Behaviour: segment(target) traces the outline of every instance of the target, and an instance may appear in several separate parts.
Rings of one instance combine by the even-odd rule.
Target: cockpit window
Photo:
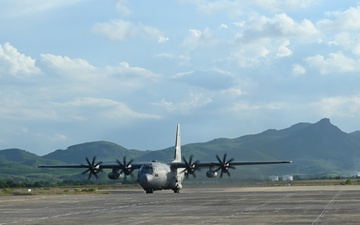
[[[153,167],[151,165],[145,164],[143,165],[142,165],[139,171],[141,173],[153,173]]]

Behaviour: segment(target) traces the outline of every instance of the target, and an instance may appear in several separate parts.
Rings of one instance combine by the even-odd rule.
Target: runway
[[[89,225],[124,224],[253,224],[359,224],[360,218],[360,186],[330,186],[300,187],[290,186],[286,187],[239,188],[235,187],[227,188],[184,188],[180,194],[175,194],[170,191],[159,191],[152,194],[145,194],[141,189],[123,190],[114,190],[107,194],[28,196],[22,196],[0,197],[0,225],[11,224],[47,224],[85,224]]]

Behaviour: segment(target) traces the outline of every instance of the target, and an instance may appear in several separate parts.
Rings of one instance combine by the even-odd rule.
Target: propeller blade
[[[124,167],[122,163],[117,159],[116,161],[120,166],[121,169],[123,169],[123,167]]]
[[[89,166],[90,165],[92,164],[90,162],[87,156],[86,158],[85,158]]]
[[[227,156],[226,152],[223,156],[222,161],[221,159],[217,154],[216,157],[219,163],[220,164],[218,168],[213,171],[217,171],[216,172],[220,170],[220,178],[222,178],[224,173],[225,173],[229,176],[231,176],[229,169],[235,169],[235,167],[231,165],[231,162],[234,161],[234,158],[227,160]]]
[[[132,159],[125,165],[128,167],[129,167],[134,160]]]
[[[217,160],[221,163],[222,163],[222,162],[218,155],[216,155]]]
[[[131,163],[135,160],[131,159],[128,163],[127,161],[125,155],[123,158],[123,162],[119,162],[121,161],[117,159],[116,162],[119,164],[120,168],[120,174],[123,173],[124,173],[124,180],[126,183],[127,177],[129,174],[132,178],[133,177],[133,173],[132,175],[133,170],[131,168]]]
[[[187,159],[184,157],[182,157],[183,161],[184,161],[185,167],[181,172],[185,173],[185,178],[188,178],[190,173],[194,178],[196,177],[195,172],[196,171],[200,169],[196,167],[196,164],[199,163],[199,160],[195,160],[197,161],[193,162],[193,156],[192,154],[189,158],[189,160],[185,160]]]
[[[90,171],[90,168],[88,169],[81,173],[83,174],[83,175]]]
[[[83,172],[81,173],[84,174],[89,173],[88,179],[90,180],[92,175],[94,175],[98,180],[98,176],[97,173],[102,172],[104,172],[99,167],[102,163],[102,161],[101,161],[97,163],[96,162],[96,156],[94,156],[91,162],[87,156],[85,159],[88,165],[88,168]]]

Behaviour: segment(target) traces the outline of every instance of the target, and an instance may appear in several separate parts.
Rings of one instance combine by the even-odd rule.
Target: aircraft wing
[[[36,167],[39,168],[78,168],[76,169],[83,168],[88,168],[92,167],[91,165],[81,164],[69,164],[67,165],[40,165]],[[93,167],[96,169],[102,170],[103,169],[123,169],[123,166],[122,166],[118,164],[102,164]],[[144,164],[131,164],[130,166],[133,170],[138,169]]]
[[[292,163],[292,161],[233,161],[229,163],[211,162],[197,162],[193,164],[189,165],[187,162],[181,163],[172,163],[171,165],[175,168],[186,168],[187,166],[191,166],[195,168],[210,168],[215,167],[213,168],[224,166],[222,165],[226,165],[228,167],[235,166],[254,165],[276,164]]]
[[[197,161],[193,162],[193,158],[191,155],[189,161],[187,161],[184,157],[183,160],[185,162],[174,162],[171,164],[172,168],[184,168],[183,172],[187,175],[189,174],[196,175],[194,174],[196,170],[200,170],[202,168],[209,168],[209,172],[208,170],[209,175],[207,174],[208,177],[215,177],[218,170],[219,171],[221,172],[220,176],[221,178],[224,172],[230,176],[229,169],[235,169],[235,166],[252,165],[278,164],[288,163],[292,163],[292,161],[234,161],[234,159],[233,158],[228,160],[226,159],[227,155],[225,153],[222,159],[218,156],[216,156],[217,160],[217,162],[203,162]]]
[[[229,166],[236,166],[251,165],[255,165],[272,164],[277,164],[288,163],[292,163],[292,161],[233,161],[229,163]],[[221,163],[219,162],[211,162],[205,163],[207,162],[202,163],[200,162],[196,164],[196,167],[200,168],[211,167],[218,167],[224,164]]]
[[[82,174],[88,173],[89,171],[89,180],[91,177],[91,175],[93,175],[97,178],[98,178],[97,173],[101,172],[104,169],[112,169],[113,171],[117,171],[119,176],[122,172],[126,175],[130,175],[133,170],[138,169],[144,164],[133,163],[132,164],[133,160],[126,162],[126,158],[124,157],[123,163],[118,160],[114,163],[108,163],[96,162],[96,157],[93,157],[92,161],[90,161],[86,156],[86,160],[87,164],[80,164],[58,165],[41,165],[36,167],[41,168],[73,168],[78,169],[82,168],[86,169]]]

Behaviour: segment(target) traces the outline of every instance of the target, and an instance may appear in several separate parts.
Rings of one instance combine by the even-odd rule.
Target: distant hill
[[[51,160],[38,156],[25,150],[14,148],[10,149],[0,150],[0,165],[2,164],[13,163],[17,163],[26,165],[31,166],[35,166],[41,164],[47,163],[48,164],[57,164],[64,163],[56,159],[52,160]]]
[[[58,160],[70,164],[85,162],[85,157],[91,158],[95,156],[100,160],[110,162],[115,162],[116,159],[122,159],[124,155],[128,158],[136,158],[146,153],[147,152],[135,150],[129,150],[117,144],[111,142],[103,141],[97,141],[93,142],[89,142],[81,144],[74,145],[69,147],[65,150],[57,150],[42,157],[48,159]]]
[[[7,149],[0,151],[0,163],[11,162],[16,162],[21,163],[25,162],[29,160],[35,160],[40,159],[42,158],[34,154],[24,150],[15,148],[11,148],[13,149]]]
[[[330,119],[323,119],[318,122],[313,124],[307,123],[302,123],[296,124],[288,128],[281,130],[268,130],[262,133],[255,135],[247,135],[234,140],[241,146],[255,150],[260,150],[264,153],[269,153],[276,158],[287,158],[293,160],[296,167],[295,173],[306,174],[336,174],[353,173],[359,170],[358,164],[360,157],[360,138],[355,135],[348,134],[342,131],[337,127],[330,123]]]
[[[288,174],[304,176],[341,176],[357,174],[360,169],[360,132],[346,133],[331,123],[329,119],[324,118],[316,123],[299,123],[285,129],[278,130],[270,129],[258,134],[247,135],[233,139],[221,138],[203,143],[195,143],[182,146],[183,157],[187,158],[191,155],[201,161],[216,161],[216,155],[222,156],[226,152],[229,158],[233,158],[238,161],[289,160],[294,162],[290,165],[270,165],[238,167],[235,171],[231,171],[232,177],[262,177],[266,178],[270,175],[283,175]],[[8,149],[0,151],[0,168],[11,163],[13,170],[4,169],[0,174],[15,172],[11,175],[26,175],[28,170],[36,177],[37,171],[42,177],[46,174],[57,175],[63,177],[79,175],[82,171],[66,170],[46,170],[34,169],[34,165],[67,164],[74,164],[85,163],[85,157],[97,156],[98,161],[113,162],[117,159],[122,160],[125,155],[128,160],[133,159],[137,162],[144,162],[154,160],[166,162],[173,160],[174,147],[153,151],[130,150],[112,142],[102,141],[96,141],[71,146],[64,150],[57,150],[42,157],[36,155],[20,149]],[[19,165],[20,170],[15,170],[14,165]]]
[[[356,131],[349,134],[357,138],[358,139],[360,139],[360,131]]]
[[[63,162],[56,160],[52,160],[46,159],[24,150],[15,148],[10,149],[0,150],[0,179],[7,179],[15,177],[22,178],[32,178],[36,179],[40,177],[47,178],[51,176],[51,175],[45,173],[45,171],[40,171],[35,165],[48,164],[56,165],[59,164],[63,164]]]

